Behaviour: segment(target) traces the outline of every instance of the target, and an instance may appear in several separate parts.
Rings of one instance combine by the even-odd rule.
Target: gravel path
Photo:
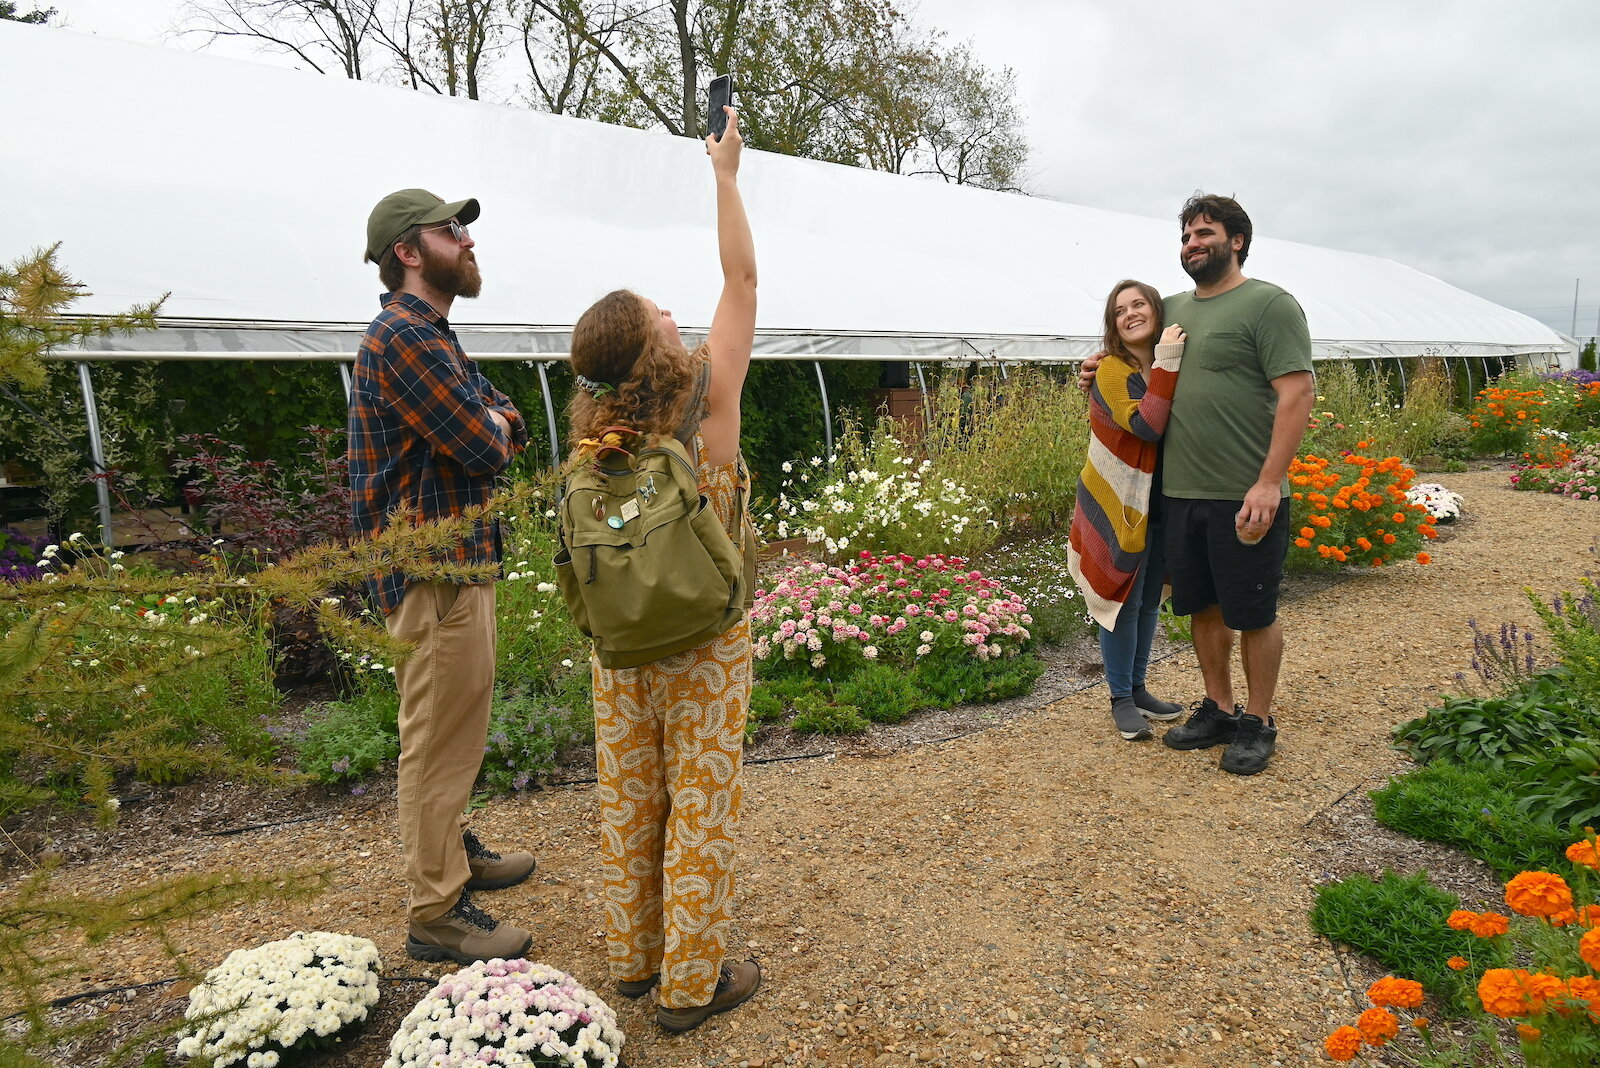
[[[1317,1064],[1322,1034],[1353,1014],[1338,958],[1306,924],[1314,882],[1351,866],[1332,814],[1401,765],[1387,743],[1392,726],[1422,713],[1468,664],[1467,620],[1534,622],[1521,587],[1552,594],[1594,567],[1595,506],[1508,490],[1503,470],[1442,477],[1465,496],[1468,514],[1427,568],[1411,563],[1360,575],[1288,605],[1279,756],[1265,775],[1241,780],[1217,770],[1218,750],[1187,753],[1121,741],[1109,729],[1102,690],[1088,689],[966,737],[877,756],[848,756],[751,767],[748,777],[737,945],[764,961],[768,986],[746,1007],[680,1037],[665,1037],[650,1021],[651,1004],[617,999],[633,1068],[799,1064],[864,1065],[1260,1066]],[[392,800],[359,807],[348,799],[301,824],[217,839],[172,834],[159,811],[128,812],[114,852],[67,864],[62,885],[104,893],[177,871],[334,863],[333,889],[307,904],[233,910],[179,936],[202,968],[238,947],[315,926],[373,937],[395,977],[442,974],[403,957],[398,854]],[[479,834],[490,842],[527,844],[540,854],[540,873],[527,885],[480,898],[495,913],[535,927],[534,954],[605,990],[592,788],[576,786],[495,802],[476,816]],[[91,950],[77,989],[161,979],[171,970],[150,948],[132,940]],[[326,1065],[379,1066],[392,1026],[426,986],[401,979],[385,986],[385,1006],[365,1037]],[[1190,701],[1201,695],[1192,654],[1180,650],[1157,665],[1151,688]],[[141,1016],[182,1010],[167,988],[127,999]]]

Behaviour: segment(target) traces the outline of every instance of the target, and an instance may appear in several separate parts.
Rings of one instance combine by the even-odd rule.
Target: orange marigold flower
[[[1450,957],[1447,961],[1447,966],[1452,969],[1458,971],[1463,970],[1469,967],[1469,961],[1458,955]]]
[[[1434,527],[1428,526],[1419,526],[1419,531],[1425,538],[1433,539],[1438,537],[1438,532]]]
[[[1600,926],[1586,932],[1581,938],[1579,944],[1579,954],[1583,961],[1593,970],[1600,971]]]
[[[1565,854],[1568,860],[1575,864],[1600,869],[1600,857],[1597,853],[1593,842],[1586,840],[1573,843],[1567,847]]]
[[[1600,927],[1600,905],[1588,905],[1576,910],[1576,921],[1585,927]]]
[[[1312,543],[1304,537],[1299,537],[1294,540],[1294,546],[1301,548],[1308,548]]]
[[[1355,1027],[1347,1025],[1340,1027],[1326,1037],[1324,1042],[1325,1050],[1331,1059],[1337,1061],[1350,1061],[1354,1059],[1364,1044],[1362,1033]]]
[[[1419,564],[1426,565],[1431,563],[1431,556],[1426,552],[1420,552],[1416,554],[1416,559]]]
[[[1454,910],[1447,916],[1446,925],[1452,929],[1464,931],[1470,930],[1473,924],[1478,918],[1478,914],[1474,912],[1465,910]]]
[[[1372,544],[1366,537],[1358,537],[1355,542],[1359,548],[1364,551],[1370,550],[1372,548]]]
[[[1510,908],[1521,915],[1533,917],[1548,917],[1573,908],[1572,891],[1559,875],[1542,871],[1523,871],[1507,882],[1505,892],[1505,900]]]
[[[1523,989],[1529,1005],[1530,1012],[1536,1014],[1544,1011],[1549,1001],[1562,998],[1566,993],[1568,985],[1558,976],[1542,973],[1528,973],[1520,969],[1516,972],[1523,985]]]
[[[1497,913],[1487,912],[1477,915],[1474,919],[1470,928],[1471,933],[1480,938],[1489,938],[1507,934],[1509,930],[1508,918]]]
[[[1381,1007],[1416,1008],[1422,1004],[1424,993],[1423,985],[1416,981],[1386,975],[1369,986],[1367,996],[1373,1005]]]
[[[1308,526],[1306,527],[1302,527],[1299,531],[1299,536],[1308,539],[1315,537],[1315,532],[1314,528]]]
[[[1399,1020],[1385,1008],[1375,1007],[1364,1011],[1358,1019],[1357,1026],[1367,1044],[1374,1046],[1382,1046],[1389,1040],[1399,1036]]]
[[[1567,980],[1569,998],[1585,1003],[1592,1019],[1600,1022],[1600,979],[1586,976],[1575,976]]]
[[[1565,927],[1577,923],[1578,917],[1575,910],[1569,908],[1548,917],[1550,924],[1556,927]]]
[[[1533,1043],[1539,1040],[1541,1033],[1539,1029],[1530,1025],[1522,1024],[1524,1025],[1518,1025],[1517,1030],[1519,1037],[1524,1043]]]
[[[1523,987],[1516,972],[1503,968],[1487,969],[1480,979],[1477,991],[1484,1010],[1492,1014],[1507,1019],[1528,1014],[1528,1006],[1523,993]]]
[[[1397,539],[1395,535],[1391,533],[1384,533],[1381,538],[1386,545],[1394,545]]]
[[[1392,516],[1392,521],[1398,524],[1403,524],[1405,521],[1405,516],[1399,512],[1395,512]]]

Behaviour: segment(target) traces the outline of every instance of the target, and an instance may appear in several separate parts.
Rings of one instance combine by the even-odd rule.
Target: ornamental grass
[[[1407,496],[1416,472],[1395,455],[1377,459],[1363,453],[1371,444],[1364,440],[1357,443],[1357,449],[1331,459],[1309,453],[1290,464],[1291,497],[1289,566],[1308,568],[1353,565],[1375,567],[1410,557],[1426,565],[1432,557],[1420,547],[1438,534],[1427,506]]]
[[[1559,875],[1543,871],[1522,871],[1506,882],[1504,896],[1510,914],[1456,910],[1445,921],[1449,928],[1473,934],[1483,950],[1449,957],[1447,966],[1474,984],[1475,1012],[1467,1027],[1434,1027],[1427,1018],[1409,1014],[1423,1004],[1422,984],[1388,975],[1366,991],[1371,1005],[1353,1024],[1337,1028],[1324,1039],[1324,1052],[1334,1061],[1368,1060],[1433,1068],[1520,1064],[1542,1068],[1586,1068],[1600,1062],[1600,905],[1594,904],[1593,884],[1600,862],[1592,829],[1583,840],[1567,846],[1566,858],[1574,864],[1576,888]],[[1527,963],[1528,967],[1501,966],[1506,960]]]

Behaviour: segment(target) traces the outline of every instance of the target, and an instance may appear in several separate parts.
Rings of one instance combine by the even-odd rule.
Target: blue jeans
[[[1144,685],[1151,647],[1158,622],[1165,569],[1163,541],[1164,537],[1160,523],[1152,521],[1147,530],[1146,549],[1128,598],[1119,612],[1114,631],[1100,627],[1099,639],[1107,682],[1113,698],[1131,696],[1136,688]]]

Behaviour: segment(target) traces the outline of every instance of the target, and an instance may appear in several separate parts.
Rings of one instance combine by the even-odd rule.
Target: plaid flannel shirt
[[[382,296],[383,309],[365,332],[354,366],[348,417],[348,454],[354,528],[367,537],[384,529],[392,510],[405,503],[414,507],[420,521],[452,516],[493,496],[497,476],[527,443],[526,425],[509,399],[491,385],[462,349],[448,322],[423,299],[408,293],[389,293]],[[498,521],[481,522],[444,558],[459,563],[497,562],[502,558]],[[408,585],[405,573],[375,574],[369,585],[385,616],[399,606]],[[509,438],[491,418],[489,411],[501,412],[512,430]]]

